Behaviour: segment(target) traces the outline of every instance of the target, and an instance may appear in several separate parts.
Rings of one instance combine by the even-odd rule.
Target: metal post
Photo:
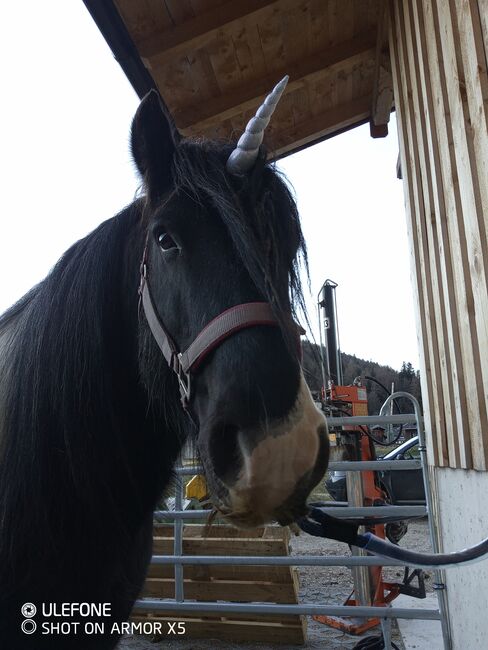
[[[371,583],[369,569],[365,566],[352,567],[352,572],[356,602],[363,606],[369,606],[372,604],[371,597]],[[360,471],[346,473],[346,484],[349,507],[362,507],[364,503],[364,498],[362,477]],[[360,549],[353,546],[351,550],[353,556],[365,556],[368,554]],[[360,527],[360,532],[364,532],[364,528]]]
[[[393,400],[399,398],[405,398],[410,400],[414,407],[414,411],[416,418],[416,422],[419,439],[419,449],[422,462],[422,469],[424,488],[426,499],[428,521],[432,547],[435,554],[440,552],[439,541],[439,533],[436,521],[434,515],[434,507],[427,458],[427,452],[425,432],[423,425],[423,419],[421,413],[420,405],[417,399],[409,393],[404,391],[399,391],[392,394],[386,399],[379,412],[379,416],[386,412],[389,403]],[[441,621],[444,649],[451,650],[452,646],[451,634],[449,624],[446,592],[443,572],[439,569],[435,569],[434,574]]]
[[[343,381],[342,365],[340,347],[338,335],[337,316],[335,293],[336,283],[331,280],[326,280],[319,293],[319,309],[321,308],[323,312],[323,316],[322,320],[326,344],[328,377],[337,385],[342,385]]]
[[[381,618],[380,621],[383,637],[384,646],[384,650],[392,650],[391,628],[392,626],[391,619],[387,618]]]
[[[321,368],[322,382],[323,390],[326,391],[328,387],[329,371],[327,364],[327,380],[326,377],[326,361],[324,357],[324,345],[322,329],[323,329],[323,325],[321,317],[320,294],[319,292],[317,308],[319,327],[319,338],[320,352]]]
[[[175,600],[178,602],[184,602],[184,580],[183,565],[175,559],[174,569],[175,581]],[[174,522],[174,552],[175,558],[180,557],[183,552],[183,518],[176,518]],[[182,512],[183,504],[183,481],[179,476],[176,481],[175,504],[175,511]]]

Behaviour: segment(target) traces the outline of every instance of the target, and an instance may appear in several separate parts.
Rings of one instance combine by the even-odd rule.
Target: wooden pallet
[[[184,589],[185,599],[197,601],[259,602],[285,604],[296,604],[298,600],[298,569],[286,566],[184,565]],[[284,616],[232,614],[223,615],[213,614],[200,615],[159,611],[139,610],[131,619],[138,622],[152,620],[165,622],[177,620],[185,622],[186,637],[201,638],[215,638],[230,641],[250,641],[302,645],[306,638],[306,618],[299,616]],[[216,524],[208,529],[202,524],[188,524],[183,527],[183,553],[190,555],[270,555],[285,556],[289,554],[289,530],[277,527],[264,527],[246,531],[238,530],[229,526]],[[150,567],[142,597],[161,598],[174,598],[174,567],[169,565],[155,565]],[[169,524],[155,524],[153,553],[168,555],[173,554],[173,526]]]

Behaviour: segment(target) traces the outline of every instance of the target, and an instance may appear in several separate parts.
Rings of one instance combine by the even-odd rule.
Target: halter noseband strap
[[[278,326],[278,322],[273,314],[269,303],[263,302],[253,302],[236,305],[222,312],[205,326],[185,351],[181,352],[169,334],[157,313],[152,299],[147,276],[147,265],[145,261],[141,266],[141,283],[139,289],[142,304],[150,330],[170,368],[174,371],[178,378],[182,404],[187,410],[191,394],[191,375],[195,372],[206,357],[227,338],[242,329],[259,325],[265,325]]]

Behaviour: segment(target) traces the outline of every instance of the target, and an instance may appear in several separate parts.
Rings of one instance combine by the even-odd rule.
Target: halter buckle
[[[189,372],[185,372],[182,367],[181,363],[182,353],[178,353],[173,356],[173,362],[172,366],[177,376],[180,389],[181,402],[184,409],[188,407],[191,395],[191,376]]]

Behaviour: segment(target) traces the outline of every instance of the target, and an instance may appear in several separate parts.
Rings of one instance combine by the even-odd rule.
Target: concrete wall
[[[437,504],[440,516],[440,530],[444,552],[459,550],[477,543],[488,536],[488,473],[471,470],[436,468],[434,470],[437,486]],[[488,646],[488,614],[487,610],[488,560],[474,565],[447,570],[445,578],[447,587],[449,614],[453,644],[453,650],[486,650]]]

